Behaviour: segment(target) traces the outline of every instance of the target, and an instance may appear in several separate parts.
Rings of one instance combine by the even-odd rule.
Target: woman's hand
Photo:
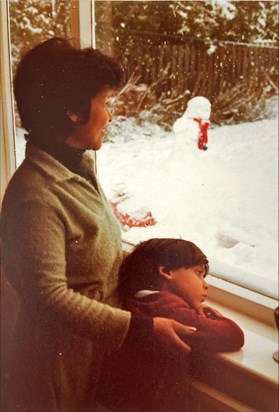
[[[182,354],[189,353],[191,350],[190,346],[185,343],[181,338],[183,336],[192,335],[197,330],[194,327],[186,326],[171,319],[156,317],[153,320],[153,334],[156,341],[167,351],[171,353],[176,353],[180,352]]]

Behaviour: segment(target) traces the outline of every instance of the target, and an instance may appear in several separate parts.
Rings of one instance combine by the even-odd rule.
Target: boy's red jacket
[[[222,352],[235,351],[241,348],[244,343],[244,334],[238,325],[231,320],[225,317],[216,315],[211,312],[205,317],[199,315],[181,298],[167,291],[162,291],[150,294],[143,298],[129,298],[124,303],[124,308],[135,314],[139,314],[152,317],[160,317],[171,318],[185,325],[196,327],[197,331],[193,334],[185,337],[185,342],[189,344],[193,350],[204,350],[214,352]]]
[[[103,376],[100,382],[97,396],[100,403],[113,412],[192,412],[191,402],[189,397],[187,384],[188,376],[191,372],[191,356],[168,356],[167,352],[150,337],[144,344],[141,340],[138,344],[124,343],[120,349],[109,357],[105,366]],[[136,315],[171,318],[183,324],[196,327],[197,331],[190,336],[181,337],[191,346],[193,352],[204,350],[213,352],[222,351],[235,351],[244,345],[244,336],[242,330],[230,319],[210,313],[207,318],[199,315],[182,299],[168,291],[163,291],[150,294],[142,298],[129,298],[124,303],[124,308],[130,311]]]

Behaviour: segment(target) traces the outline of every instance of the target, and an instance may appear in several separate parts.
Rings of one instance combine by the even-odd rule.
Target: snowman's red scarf
[[[193,118],[193,120],[197,122],[199,125],[198,145],[199,150],[203,150],[204,145],[208,142],[208,129],[210,122],[209,120],[203,120],[199,118]]]

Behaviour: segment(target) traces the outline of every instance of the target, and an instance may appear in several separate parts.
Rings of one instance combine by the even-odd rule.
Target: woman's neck
[[[70,170],[76,173],[80,174],[81,163],[82,161],[82,157],[86,149],[75,148],[70,146],[63,141],[52,141],[55,139],[47,138],[49,139],[36,137],[31,135],[29,139],[30,143],[36,147],[46,152]]]

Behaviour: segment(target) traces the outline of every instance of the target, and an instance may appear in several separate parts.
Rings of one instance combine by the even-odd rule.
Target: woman
[[[177,336],[191,333],[195,331],[169,319],[160,318],[138,317],[120,309],[116,290],[118,283],[117,273],[122,259],[121,240],[118,226],[95,175],[93,162],[86,150],[97,150],[101,148],[104,130],[112,116],[106,105],[111,91],[120,87],[123,80],[122,70],[114,60],[91,48],[80,50],[74,48],[65,39],[53,38],[35,47],[23,58],[18,67],[14,83],[15,95],[22,125],[27,130],[26,158],[11,179],[3,201],[1,221],[2,253],[4,270],[7,277],[17,291],[22,303],[15,333],[10,379],[11,395],[11,410],[39,412],[97,410],[94,397],[104,357],[126,342],[139,344],[151,336],[169,350],[187,352],[191,349]]]

